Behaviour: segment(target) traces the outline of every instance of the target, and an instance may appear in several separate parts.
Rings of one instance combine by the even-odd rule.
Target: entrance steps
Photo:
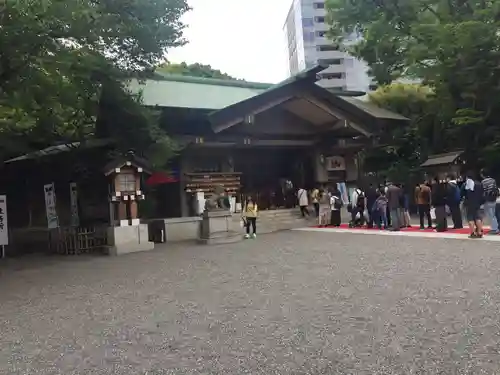
[[[283,230],[287,230],[306,227],[315,225],[318,219],[313,217],[309,218],[301,218],[299,207],[292,209],[281,209],[260,211],[257,221],[257,233],[262,234],[275,232]],[[240,213],[233,214],[233,220],[239,221],[241,220]]]

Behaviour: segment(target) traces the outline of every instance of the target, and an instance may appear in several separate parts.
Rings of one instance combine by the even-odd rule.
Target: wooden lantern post
[[[145,196],[141,188],[141,174],[150,172],[145,169],[144,162],[140,162],[133,154],[129,154],[126,159],[117,159],[111,162],[105,169],[105,175],[109,178],[110,194],[111,225],[120,226],[139,225],[140,221],[138,215],[138,200],[144,200]]]

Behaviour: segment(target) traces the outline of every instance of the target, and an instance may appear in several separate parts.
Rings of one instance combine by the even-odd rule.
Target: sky
[[[194,9],[184,15],[183,20],[187,26],[184,33],[185,38],[190,42],[185,46],[169,50],[166,56],[170,62],[178,63],[182,62],[207,64],[232,76],[250,81],[275,83],[287,78],[288,73],[283,28],[284,22],[292,0],[188,0],[189,5]]]

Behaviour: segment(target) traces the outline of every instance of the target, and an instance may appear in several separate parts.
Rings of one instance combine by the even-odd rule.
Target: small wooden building
[[[441,179],[445,179],[448,174],[452,173],[458,176],[463,172],[462,168],[465,163],[466,162],[462,159],[463,151],[453,151],[453,152],[431,155],[429,157],[421,166],[425,171],[427,176],[431,178],[437,177]]]

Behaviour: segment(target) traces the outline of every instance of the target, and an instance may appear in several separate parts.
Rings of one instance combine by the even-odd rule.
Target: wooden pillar
[[[128,219],[127,214],[127,201],[120,201],[118,204],[118,220],[126,220]]]
[[[137,201],[133,200],[134,201],[130,201],[130,219],[133,219],[131,220],[138,218],[138,208]]]
[[[179,163],[179,187],[180,201],[181,217],[185,217],[189,216],[189,209],[187,199],[187,194],[185,190],[186,186],[186,182],[185,175],[188,171],[188,163],[185,156],[181,156]]]

